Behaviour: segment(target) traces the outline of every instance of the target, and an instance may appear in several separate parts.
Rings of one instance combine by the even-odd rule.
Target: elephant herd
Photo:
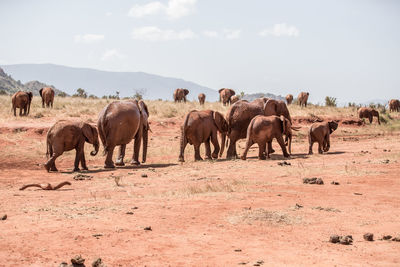
[[[235,95],[235,91],[231,89],[225,88],[223,88],[218,91],[219,93],[219,102],[222,102],[224,106],[232,104],[236,102],[240,99],[239,96]],[[182,101],[186,103],[187,100],[186,97],[189,93],[189,90],[184,88],[178,88],[174,91],[173,96],[174,102],[182,102]],[[198,100],[200,104],[200,105],[204,105],[206,97],[205,93],[200,93],[198,96]]]
[[[33,96],[32,92],[17,91],[12,97],[12,107],[14,114],[15,117],[16,115],[16,109],[19,108],[20,110],[19,114],[20,116],[25,115],[23,116],[29,115],[31,103],[33,98]],[[39,93],[42,99],[42,107],[53,107],[54,97],[55,93],[53,89],[49,87],[44,87],[39,90]],[[24,114],[22,114],[22,111],[24,111]]]
[[[202,160],[200,153],[200,145],[205,142],[206,154],[206,159],[209,159],[221,157],[224,151],[225,142],[228,142],[227,159],[234,159],[238,158],[236,146],[236,142],[241,139],[246,139],[246,144],[245,149],[240,158],[245,160],[249,149],[256,142],[259,149],[258,158],[262,160],[270,157],[270,154],[275,152],[272,146],[272,140],[276,139],[281,148],[284,157],[288,157],[291,153],[292,134],[292,130],[297,131],[300,129],[292,125],[292,119],[286,104],[282,101],[269,98],[260,98],[250,102],[241,99],[231,106],[224,117],[222,114],[216,111],[208,110],[199,111],[195,110],[189,112],[185,117],[181,130],[179,161],[184,162],[184,152],[185,148],[188,143],[194,146],[195,153],[194,160]],[[330,134],[337,129],[338,125],[337,121],[331,121],[322,123],[314,123],[309,130],[309,154],[312,154],[312,144],[318,142],[318,153],[323,153],[329,151],[330,145]],[[214,146],[214,150],[211,154],[210,140]],[[219,146],[217,135],[220,134],[221,144]]]
[[[309,98],[309,93],[307,92],[300,92],[297,99],[299,105],[302,106],[307,106],[308,96]],[[292,94],[288,94],[285,98],[288,105],[292,104],[293,100],[294,99]]]

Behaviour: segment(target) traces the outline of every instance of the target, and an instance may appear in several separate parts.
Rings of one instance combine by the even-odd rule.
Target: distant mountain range
[[[104,95],[115,95],[115,91],[119,91],[121,97],[127,97],[132,96],[137,92],[141,93],[145,99],[157,99],[172,100],[175,88],[187,88],[190,92],[186,99],[190,100],[197,99],[198,93],[205,93],[208,101],[217,101],[219,96],[217,91],[183,79],[171,78],[140,72],[117,72],[103,71],[85,68],[77,68],[51,64],[17,64],[15,65],[5,65],[1,66],[5,71],[18,79],[25,81],[38,80],[46,83],[53,84],[59,89],[71,95],[75,93],[78,88],[82,88],[89,94],[93,94],[100,97]]]
[[[18,91],[30,91],[35,95],[39,95],[39,90],[44,87],[52,87],[55,91],[56,95],[60,93],[60,92],[62,92],[52,85],[48,85],[39,81],[35,80],[24,83],[26,84],[23,83],[19,80],[15,80],[12,76],[7,74],[1,67],[0,70],[0,91],[5,91],[6,93],[11,95]]]

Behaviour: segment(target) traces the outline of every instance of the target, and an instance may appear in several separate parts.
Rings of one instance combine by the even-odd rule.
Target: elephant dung
[[[323,180],[320,178],[312,177],[314,178],[304,178],[303,181],[304,184],[317,184],[321,185],[324,184]]]
[[[7,214],[6,214],[4,215],[0,218],[0,220],[6,220],[7,218]]]
[[[371,233],[367,233],[363,235],[364,240],[369,241],[373,241],[373,234]]]
[[[352,244],[353,240],[353,239],[351,235],[344,236],[332,235],[330,238],[329,242],[334,243],[339,243],[344,245],[348,245]]]

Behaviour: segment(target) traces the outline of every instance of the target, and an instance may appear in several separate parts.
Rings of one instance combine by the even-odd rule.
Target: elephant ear
[[[42,97],[42,93],[43,89],[42,87],[39,91],[40,96]]]
[[[28,95],[30,103],[31,101],[33,97],[33,96],[32,92],[29,92],[27,93]]]
[[[328,123],[330,131],[330,133],[334,132],[338,127],[338,123],[334,121],[329,121]]]
[[[213,118],[216,125],[218,129],[221,133],[223,133],[227,131],[227,123],[222,114],[218,112],[215,111],[213,115]]]
[[[97,129],[94,128],[94,127],[87,123],[83,123],[82,126],[82,132],[85,137],[87,142],[91,144],[94,144],[95,142],[95,132],[93,131],[94,129],[97,133]]]
[[[189,94],[189,90],[187,89],[183,89],[185,96]]]
[[[277,112],[278,104],[276,100],[272,99],[269,99],[265,102],[264,107],[264,114],[265,116],[278,115]]]
[[[234,96],[236,94],[234,90],[230,89],[229,88],[231,96]]]
[[[217,91],[220,93],[224,90],[226,89],[224,88],[220,89]]]
[[[144,102],[145,101],[140,100],[138,104],[139,106],[139,108],[144,120],[143,123],[143,125],[146,129],[148,126],[148,120],[149,114],[147,106]]]
[[[284,116],[282,115],[279,117],[281,121],[282,130],[282,134],[286,134],[287,128],[286,120]]]

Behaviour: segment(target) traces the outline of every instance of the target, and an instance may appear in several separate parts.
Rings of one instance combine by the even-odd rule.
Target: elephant
[[[379,112],[376,110],[372,108],[368,107],[362,107],[358,109],[358,115],[360,119],[364,118],[368,118],[371,124],[374,116],[377,117],[378,122],[379,126],[380,124]]]
[[[239,97],[238,95],[233,95],[235,96],[232,96],[230,100],[231,102],[231,104],[233,104],[241,99]]]
[[[204,105],[206,96],[204,93],[200,93],[198,96],[198,98],[200,105]]]
[[[400,101],[397,99],[391,99],[389,102],[389,108],[390,112],[394,111],[399,112],[400,110]]]
[[[76,122],[64,120],[60,120],[53,125],[48,131],[47,136],[47,157],[50,157],[48,161],[43,165],[47,171],[58,171],[55,164],[55,160],[62,155],[64,151],[69,151],[75,148],[76,152],[74,167],[74,171],[79,171],[79,161],[81,164],[82,169],[87,170],[84,152],[84,146],[85,142],[93,144],[94,148],[90,155],[94,156],[98,153],[99,147],[98,131],[97,131],[96,127],[84,122]]]
[[[179,102],[184,101],[186,104],[186,97],[189,93],[189,91],[190,90],[186,89],[179,88],[175,90],[173,95],[174,99],[174,102]]]
[[[104,168],[115,168],[115,166],[124,166],[125,146],[134,138],[134,151],[131,164],[140,165],[139,158],[140,144],[143,139],[143,157],[142,162],[146,162],[148,139],[148,130],[150,130],[148,119],[149,113],[147,107],[144,102],[131,99],[130,100],[120,101],[114,101],[109,104],[100,112],[97,124],[100,138],[104,147],[104,152],[106,156]],[[112,159],[115,146],[120,146],[118,157],[115,165]]]
[[[39,93],[42,99],[42,106],[44,109],[45,105],[47,107],[53,107],[54,97],[55,94],[53,89],[50,87],[44,87],[39,90]]]
[[[235,95],[236,94],[234,90],[225,88],[223,88],[218,91],[220,95],[220,102],[222,102],[224,106],[228,104],[232,104],[231,101],[231,97]]]
[[[330,121],[326,122],[319,122],[312,124],[309,130],[308,136],[309,144],[309,153],[307,154],[313,154],[312,149],[313,144],[314,142],[318,142],[318,150],[319,154],[323,154],[323,152],[328,152],[330,147],[330,134],[332,134],[338,127],[338,123],[335,121]]]
[[[282,115],[289,120],[290,124],[292,122],[289,111],[286,105],[283,101],[276,100],[268,98],[259,98],[251,102],[244,100],[240,100],[230,107],[228,111],[226,116],[226,120],[228,124],[228,131],[229,145],[227,153],[227,159],[237,158],[236,146],[236,142],[240,139],[246,138],[247,130],[248,126],[253,118],[258,115],[263,115],[268,116],[275,115],[280,116]],[[268,147],[269,153],[273,153],[272,145],[269,142]]]
[[[288,105],[290,105],[292,103],[293,99],[293,95],[292,94],[288,94],[285,98]]]
[[[14,112],[14,116],[16,116],[16,109],[19,108],[20,110],[19,115],[22,116],[22,108],[24,111],[24,116],[29,115],[30,111],[31,101],[32,103],[33,96],[32,92],[28,92],[18,91],[12,97],[12,108]]]
[[[185,120],[181,128],[180,150],[179,161],[184,163],[184,151],[187,143],[194,145],[195,154],[194,157],[195,160],[202,160],[200,153],[200,147],[201,143],[205,143],[206,151],[206,159],[218,158],[218,154],[220,150],[217,135],[218,131],[220,133],[222,140],[222,146],[221,151],[223,152],[226,135],[228,127],[227,123],[222,114],[218,112],[210,110],[196,111],[198,110],[192,110],[186,115]],[[214,147],[213,153],[211,155],[210,139]]]
[[[309,98],[309,93],[307,92],[301,92],[298,96],[298,104],[301,106],[305,106],[305,107],[307,106],[308,96]]]
[[[246,146],[244,151],[241,157],[242,160],[246,160],[247,152],[254,143],[258,143],[259,151],[258,159],[262,160],[266,160],[265,154],[266,152],[267,158],[270,158],[269,152],[266,148],[266,143],[270,144],[275,137],[281,147],[284,157],[290,157],[286,149],[285,142],[283,138],[283,134],[289,137],[289,149],[291,146],[292,134],[290,121],[283,116],[270,116],[258,115],[252,119],[247,129]]]

